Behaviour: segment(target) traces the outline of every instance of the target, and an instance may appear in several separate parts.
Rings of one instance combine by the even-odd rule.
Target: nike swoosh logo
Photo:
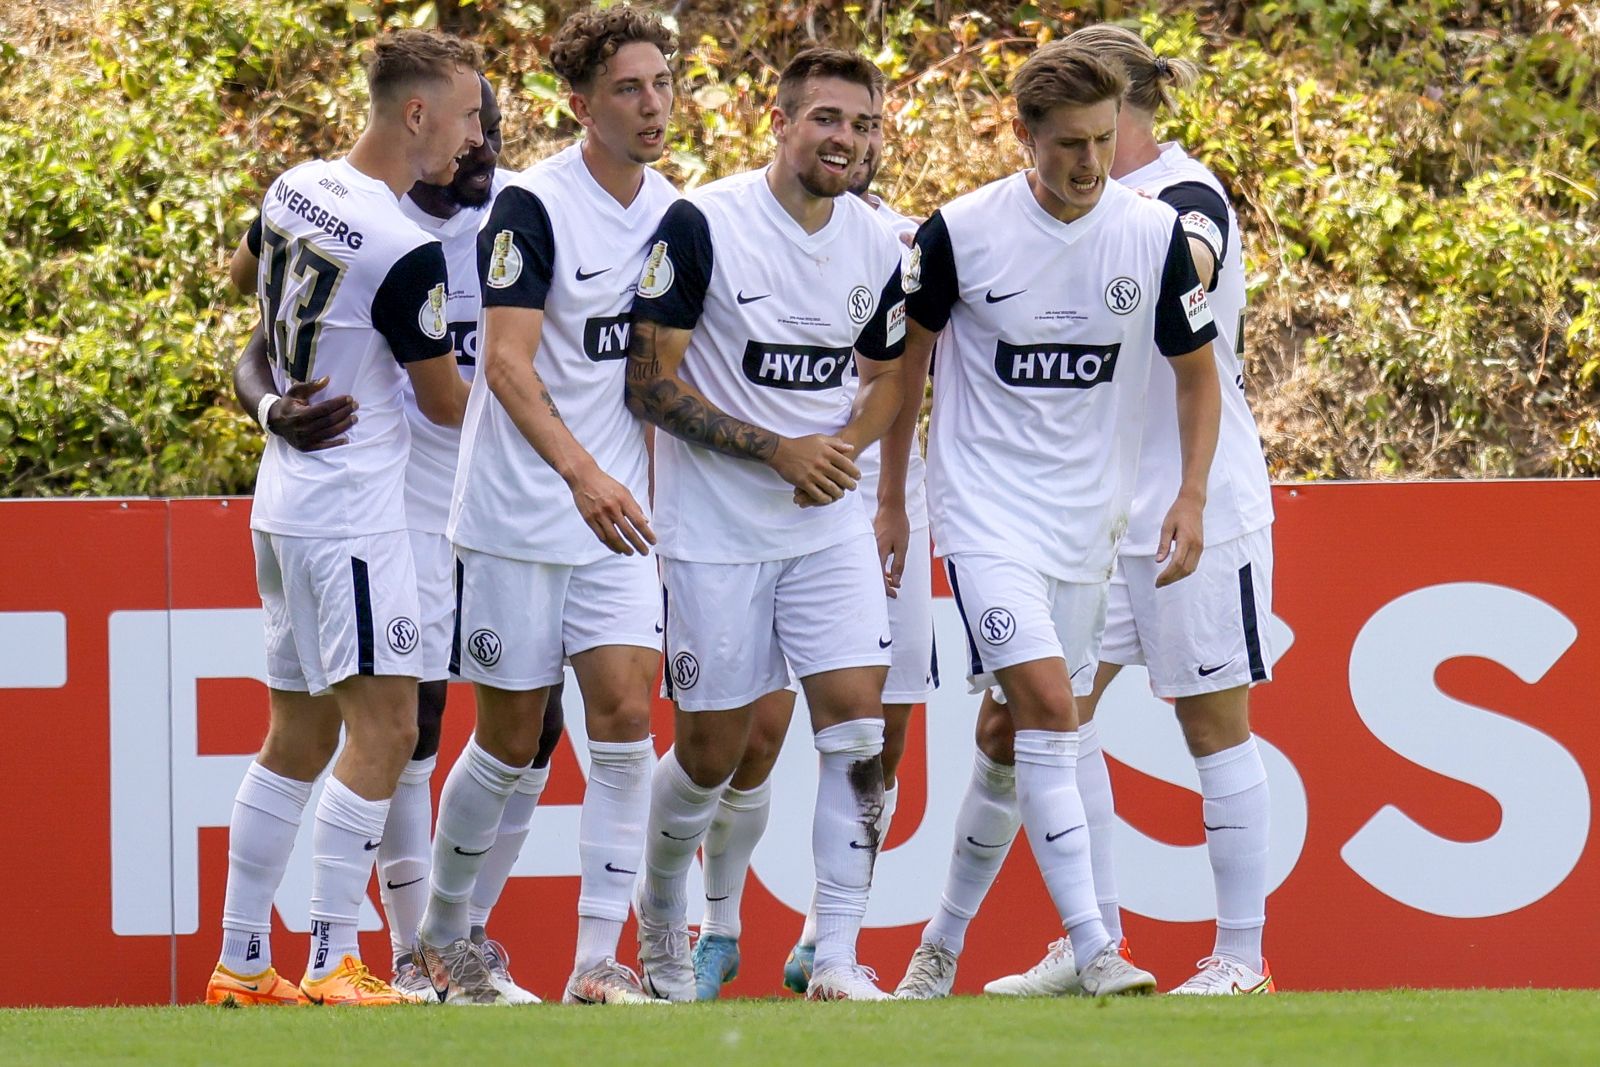
[[[1207,668],[1202,666],[1197,669],[1198,676],[1207,677],[1223,669],[1232,663],[1232,659],[1218,666]]]
[[[484,850],[472,851],[463,850],[458,846],[454,846],[454,852],[459,855],[464,856],[476,856],[483,855],[493,847],[492,845]]]
[[[581,267],[577,269],[575,276],[577,281],[582,282],[606,273],[612,268],[608,267],[594,272],[584,272]]]
[[[1020,290],[998,296],[994,294],[992,289],[986,292],[985,299],[987,303],[994,304],[1008,300],[1027,291],[1027,289]]]
[[[709,902],[721,902],[729,899],[730,895],[716,896],[717,897],[707,896],[705,899]]]
[[[849,843],[850,848],[858,850],[871,850],[876,847],[870,843],[863,844],[852,840]]]
[[[968,835],[965,840],[972,845],[980,848],[989,849],[998,849],[1006,847],[1006,843],[990,844],[981,842],[977,840],[972,836]]]
[[[380,847],[382,840],[380,839],[377,841],[369,841],[364,844],[364,850],[369,851],[375,850]]]
[[[605,870],[612,873],[626,874],[630,875],[637,874],[638,871],[619,868],[607,861],[604,866]]]
[[[664,633],[664,627],[660,624],[656,624],[654,629],[656,634],[660,634]]]
[[[1092,664],[1086,664],[1075,670],[1069,675],[1069,680],[1074,679],[1081,673],[1088,668]]]
[[[878,642],[879,649],[888,649],[892,644],[892,638],[885,640],[880,638]]]
[[[1082,824],[1065,830],[1053,833],[1047,833],[1045,838],[1047,842],[1053,842],[1062,837],[1076,830],[1084,829]]]
[[[673,840],[682,841],[688,841],[695,840],[697,835],[680,836],[672,834],[665,830],[660,831],[663,836]]]
[[[1235,830],[1243,830],[1247,827],[1234,825],[1219,825],[1215,826],[1203,823],[1204,828],[1208,831]]]
[[[424,880],[426,876],[422,876],[406,882],[397,884],[390,881],[386,881],[387,888],[391,890],[395,890],[419,883]]]
[[[747,297],[741,290],[736,296],[737,302],[741,305],[749,304],[770,297],[772,293],[761,294]]]
[[[239,984],[240,988],[252,991],[259,991],[259,984],[248,984],[241,982]]]

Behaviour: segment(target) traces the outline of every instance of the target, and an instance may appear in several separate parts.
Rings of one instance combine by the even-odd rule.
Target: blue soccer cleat
[[[737,977],[740,959],[738,940],[718,935],[702,935],[696,942],[692,955],[695,978],[695,995],[697,1000],[704,1001],[718,999],[721,987]]]
[[[784,969],[784,986],[798,995],[805,995],[808,988],[813,970],[815,954],[815,946],[796,943],[786,961]]]

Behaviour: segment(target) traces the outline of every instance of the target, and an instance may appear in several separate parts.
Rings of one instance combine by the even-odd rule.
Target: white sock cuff
[[[589,740],[588,747],[592,761],[606,764],[622,766],[647,761],[653,759],[653,742],[649,737],[641,740],[628,742],[604,742]]]
[[[724,790],[720,802],[724,806],[733,811],[756,811],[770,804],[771,796],[771,778],[748,790],[737,790],[731,787]]]
[[[313,782],[303,782],[276,774],[252,759],[236,796],[238,802],[288,824],[299,825],[313,788]]]
[[[995,794],[1008,795],[1014,794],[1016,786],[1016,774],[1014,765],[1001,764],[993,760],[980,750],[975,752],[974,775],[986,789]]]
[[[1078,731],[1078,754],[1079,758],[1100,752],[1102,748],[1096,723],[1093,719],[1080,723]]]
[[[331,775],[326,780],[322,799],[319,804],[317,814],[323,821],[352,833],[382,840],[390,804],[389,800],[368,800],[356,794],[340,780]]]
[[[490,792],[501,797],[507,797],[514,789],[525,768],[510,766],[498,760],[477,744],[476,739],[469,739],[462,755],[468,772],[477,783]]]
[[[542,794],[547,784],[551,769],[548,764],[543,767],[530,767],[523,771],[519,777],[514,790],[518,793],[537,797]]]
[[[662,757],[663,770],[667,777],[667,784],[677,796],[687,802],[698,805],[718,796],[726,787],[732,776],[723,782],[708,788],[699,786],[690,777],[676,756],[675,747]]]
[[[1042,766],[1071,767],[1075,765],[1078,752],[1078,738],[1076,732],[1040,730],[1020,730],[1015,733],[1013,748],[1016,762]]]
[[[420,760],[412,760],[407,762],[398,780],[398,785],[413,785],[426,784],[434,773],[437,763],[437,755],[433,755]]]
[[[882,753],[885,724],[882,718],[864,718],[836,724],[817,731],[814,736],[815,749],[822,755],[847,755],[863,757],[870,757]]]
[[[1265,783],[1267,776],[1254,736],[1242,743],[1225,750],[1195,759],[1203,798],[1215,800],[1231,796]]]

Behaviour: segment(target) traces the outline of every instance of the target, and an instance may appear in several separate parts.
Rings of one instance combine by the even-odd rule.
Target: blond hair
[[[363,58],[373,103],[393,103],[402,99],[420,82],[444,82],[462,68],[479,74],[484,63],[480,46],[453,35],[436,31],[405,29],[388,32],[377,38]]]
[[[1187,59],[1159,57],[1136,31],[1121,26],[1103,23],[1079,29],[1064,39],[1067,43],[1085,48],[1107,61],[1116,63],[1124,72],[1129,83],[1124,99],[1134,107],[1152,113],[1164,107],[1170,110],[1174,107],[1173,90],[1189,87],[1199,79],[1199,66]]]

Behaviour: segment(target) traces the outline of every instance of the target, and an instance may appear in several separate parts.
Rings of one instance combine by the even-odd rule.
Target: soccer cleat
[[[984,992],[991,995],[1021,997],[1040,997],[1077,995],[1081,989],[1069,938],[1063,937],[1051,942],[1043,959],[1023,973],[1008,975],[994,980],[984,985]]]
[[[319,1005],[340,1006],[376,1007],[419,1003],[415,994],[403,992],[375,975],[355,956],[347,953],[342,958],[339,967],[320,979],[303,978],[299,988],[310,1003]]]
[[[1124,955],[1120,945],[1108,942],[1104,948],[1077,973],[1082,995],[1097,997],[1128,994],[1139,995],[1154,993],[1156,986],[1155,976],[1131,963]]]
[[[478,944],[490,976],[491,983],[509,1005],[525,1005],[542,1003],[538,996],[516,984],[509,972],[509,954],[501,943],[492,939],[487,939]]]
[[[255,1006],[301,1006],[309,1002],[295,985],[282,977],[271,967],[254,976],[242,976],[219,964],[215,968],[207,984],[204,1002],[209,1005],[232,1007]]]
[[[437,1003],[438,996],[428,975],[416,962],[412,954],[406,952],[396,964],[394,976],[390,983],[396,989],[411,995],[421,1003]]]
[[[906,973],[894,991],[894,997],[903,1000],[929,1000],[950,996],[957,967],[957,957],[941,944],[921,942],[907,965]]]
[[[1262,971],[1258,973],[1239,961],[1228,957],[1213,955],[1198,961],[1198,973],[1170,991],[1168,995],[1254,995],[1275,993],[1275,985],[1268,962],[1262,959]]]
[[[678,1003],[696,1000],[694,967],[692,961],[686,920],[680,917],[669,923],[662,923],[649,919],[636,900],[635,912],[637,919],[641,987],[655,998]]]
[[[569,979],[562,1000],[563,1004],[665,1004],[665,1000],[653,996],[642,987],[639,977],[629,968],[608,957],[600,964],[581,973],[575,974]]]
[[[693,948],[692,959],[695,974],[696,1000],[717,1000],[722,986],[735,979],[739,971],[740,955],[737,940],[719,935],[702,935],[697,940]]]
[[[805,996],[814,966],[815,946],[796,943],[785,962],[783,981],[784,986],[798,995]]]
[[[507,1000],[495,986],[482,950],[467,938],[458,938],[441,948],[433,946],[419,937],[413,955],[428,975],[439,1000],[451,1005],[468,1006],[506,1004]]]
[[[869,968],[858,964],[846,966],[837,966],[813,972],[808,980],[806,1000],[843,1000],[876,1001],[895,999],[892,995],[884,991],[876,985],[877,975]]]

